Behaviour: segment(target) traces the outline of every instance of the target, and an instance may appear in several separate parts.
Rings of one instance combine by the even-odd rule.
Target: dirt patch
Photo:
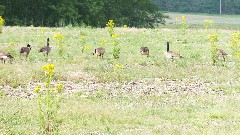
[[[78,83],[68,82],[69,81],[54,82],[50,85],[54,86],[60,83],[64,85],[63,91],[63,95],[68,95],[76,93],[80,94],[83,97],[87,97],[91,96],[98,97],[111,98],[116,97],[123,94],[134,94],[138,96],[143,96],[151,94],[162,95],[162,94],[175,93],[194,93],[198,94],[203,93],[201,94],[206,93],[206,89],[211,85],[216,85],[218,84],[199,82],[195,82],[187,83],[183,81],[179,80],[180,81],[175,81],[167,79],[159,78],[152,78],[154,79],[149,79],[135,80],[128,82],[124,82],[120,83],[118,82],[104,83],[100,83],[92,81],[83,81]],[[9,86],[1,86],[0,89],[1,93],[3,93],[7,96],[13,97],[34,98],[36,97],[36,93],[33,92],[37,85],[41,85],[43,91],[46,90],[43,83],[29,83],[24,87],[13,88]]]

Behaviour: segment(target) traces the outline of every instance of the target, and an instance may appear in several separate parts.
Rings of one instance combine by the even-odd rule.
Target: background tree
[[[29,0],[9,0],[7,1],[0,1],[0,5],[2,5],[2,9],[0,6],[0,11],[6,19],[6,25],[23,25],[30,26],[28,25],[41,26],[55,26],[78,25],[89,25],[95,27],[105,27],[106,22],[112,18],[116,23],[120,25],[127,24],[131,27],[154,27],[155,24],[164,23],[164,15],[160,12],[160,8],[151,0],[94,0],[39,0],[35,1]],[[2,11],[5,9],[5,12]]]

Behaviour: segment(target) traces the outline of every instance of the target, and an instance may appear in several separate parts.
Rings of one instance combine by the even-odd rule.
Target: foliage
[[[52,64],[50,64],[42,67],[45,73],[45,80],[46,78],[45,85],[46,91],[41,91],[41,86],[39,85],[35,88],[34,92],[37,93],[38,97],[38,101],[40,124],[40,128],[42,133],[49,134],[56,134],[59,132],[57,115],[60,107],[60,97],[58,94],[62,92],[62,89],[63,85],[61,84],[56,84],[58,85],[54,88],[51,87],[51,82],[53,77],[55,73],[54,65]]]
[[[0,5],[2,5],[6,11],[2,14],[6,17],[7,25],[24,25],[31,26],[29,25],[38,26],[64,26],[68,25],[72,26],[89,25],[95,27],[105,27],[105,20],[114,19],[121,26],[126,23],[130,27],[154,27],[154,25],[160,23],[164,23],[165,16],[160,12],[159,7],[154,4],[151,0],[127,0],[129,1],[121,0],[80,0],[42,0],[34,1],[24,0],[16,2],[16,0],[9,0],[7,1],[0,1]]]
[[[5,7],[1,5],[0,6],[0,15],[1,17],[4,13]]]

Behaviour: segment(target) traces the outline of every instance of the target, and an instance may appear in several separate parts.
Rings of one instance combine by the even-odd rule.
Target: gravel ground
[[[211,83],[199,82],[201,81],[188,83],[182,80],[175,80],[175,81],[167,79],[159,78],[148,78],[150,79],[135,80],[128,82],[123,82],[121,83],[117,82],[103,83],[99,83],[92,80],[83,81],[78,83],[69,82],[69,81],[54,82],[50,85],[54,86],[59,83],[63,84],[63,94],[68,95],[76,93],[83,97],[87,97],[91,96],[98,97],[111,98],[116,97],[123,94],[133,94],[137,96],[143,96],[151,94],[161,95],[171,93],[190,93],[201,94],[208,93],[211,86],[217,86],[219,83]],[[36,93],[33,92],[37,85],[41,85],[43,91],[45,90],[44,83],[29,83],[24,87],[19,86],[18,88],[13,88],[9,86],[0,86],[0,92],[7,96],[14,97],[30,98],[31,99],[36,97]]]

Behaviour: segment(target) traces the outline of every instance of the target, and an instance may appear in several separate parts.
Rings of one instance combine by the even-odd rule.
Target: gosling
[[[27,60],[27,58],[31,50],[31,45],[28,44],[27,47],[22,47],[20,50],[20,56],[25,56]]]
[[[169,50],[169,42],[167,42],[167,49],[165,53],[166,57],[169,58],[173,59],[174,58],[182,58],[182,57],[179,53],[175,52]]]
[[[96,48],[94,51],[93,55],[96,55],[98,57],[99,55],[102,59],[105,52],[105,48],[99,47],[101,48]]]
[[[218,57],[222,57],[224,61],[224,63],[228,54],[222,49],[217,49],[216,54],[217,52]]]
[[[51,51],[51,47],[49,47],[49,38],[47,38],[47,45],[41,48],[39,51],[40,52],[45,56],[45,55],[49,56],[48,55]]]
[[[148,58],[149,56],[149,51],[148,47],[141,47],[140,50],[141,55],[147,55]]]
[[[10,53],[0,52],[0,61],[1,61],[5,64],[6,61],[9,60],[9,63],[13,63],[12,62],[13,57]]]

